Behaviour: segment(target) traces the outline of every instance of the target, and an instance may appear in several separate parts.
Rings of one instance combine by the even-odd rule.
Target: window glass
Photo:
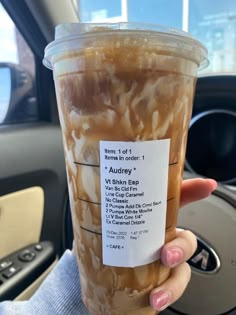
[[[210,65],[203,71],[209,73],[227,73],[236,71],[236,0],[171,0],[112,0],[74,0],[82,22],[115,22],[119,21],[144,22],[162,24],[184,30],[188,31],[205,44],[209,52]]]
[[[203,42],[207,46],[209,54],[210,66],[204,71],[211,72],[235,72],[236,68],[236,0],[190,0],[189,5],[189,30],[192,34]]]
[[[121,1],[119,0],[114,0],[110,1],[106,0],[96,0],[90,1],[82,0],[81,2],[80,0],[81,15],[81,19],[84,21],[98,21],[110,19],[110,18],[114,20],[117,16],[118,20],[121,16]]]
[[[169,1],[163,0],[148,0],[148,6],[146,1],[138,0],[128,0],[128,18],[130,21],[145,22],[162,24],[167,25],[181,29],[182,27],[182,0],[178,0],[172,1],[171,6]],[[168,12],[168,15],[165,14]]]
[[[33,53],[17,28],[1,4],[0,5],[0,40],[1,44],[0,55],[0,124],[9,123],[19,123],[38,120],[38,111],[35,87],[35,62]]]

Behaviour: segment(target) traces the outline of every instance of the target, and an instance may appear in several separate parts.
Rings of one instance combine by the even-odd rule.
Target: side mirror
[[[0,123],[10,123],[16,121],[21,121],[21,119],[16,119],[20,114],[25,108],[29,103],[36,105],[36,101],[34,89],[34,83],[32,75],[27,71],[17,64],[11,63],[0,63]],[[33,107],[36,108],[36,106]]]
[[[2,66],[1,68],[0,66],[0,123],[2,123],[7,115],[8,109],[9,109],[11,94],[11,72],[9,68],[7,67]]]

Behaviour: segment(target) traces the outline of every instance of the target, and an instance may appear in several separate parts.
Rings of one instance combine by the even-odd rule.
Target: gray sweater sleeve
[[[0,315],[52,315],[63,314],[74,315],[90,315],[83,304],[81,297],[79,275],[75,257],[71,251],[67,250],[54,268],[30,300],[21,302],[7,301],[0,303]]]

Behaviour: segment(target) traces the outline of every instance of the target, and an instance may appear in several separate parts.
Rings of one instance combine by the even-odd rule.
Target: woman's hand
[[[191,270],[189,266],[186,262],[194,253],[197,245],[196,238],[191,231],[177,229],[177,237],[172,241],[164,245],[161,252],[161,261],[166,266],[172,268],[171,276],[160,286],[151,292],[150,299],[151,306],[157,311],[161,311],[180,298],[186,288],[191,276]],[[181,206],[187,205],[187,204],[204,198],[210,195],[217,187],[217,183],[211,179],[202,179],[198,178],[196,179],[191,179],[183,181],[181,195]]]

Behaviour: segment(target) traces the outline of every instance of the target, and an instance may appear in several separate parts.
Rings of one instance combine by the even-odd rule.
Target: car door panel
[[[41,279],[45,272],[52,267],[57,258],[55,251],[55,247],[52,242],[45,241],[43,242],[35,243],[21,249],[7,256],[0,260],[0,302],[6,300],[11,300],[21,296],[23,292],[28,292],[28,296],[35,286],[35,283],[38,283],[39,278]]]
[[[26,126],[20,126],[2,127],[0,134],[0,146],[1,150],[0,167],[0,196],[4,196],[16,192],[24,189],[28,189],[37,186],[43,190],[44,198],[43,221],[42,220],[42,214],[38,216],[37,225],[42,226],[40,232],[40,240],[51,240],[56,247],[57,254],[60,254],[62,250],[63,235],[62,235],[65,206],[68,199],[65,168],[61,133],[59,125],[37,124]],[[28,221],[29,228],[35,229],[34,223],[22,213],[18,213],[18,231],[22,231],[20,238],[28,237],[23,235],[25,222]],[[32,204],[27,205],[28,211],[34,214],[38,205],[33,203],[37,201],[32,201]],[[4,246],[1,239],[0,244],[0,253]],[[18,204],[18,209],[12,211],[19,212],[21,211]],[[17,245],[26,245],[23,241]],[[11,224],[4,229],[11,229]],[[27,242],[34,239],[30,237]],[[2,219],[0,215],[0,225]],[[25,207],[23,211],[27,211]],[[16,223],[16,218],[13,219]]]
[[[6,256],[15,251],[31,244],[39,242],[42,225],[44,205],[44,193],[42,187],[32,187],[0,197],[0,257]]]

